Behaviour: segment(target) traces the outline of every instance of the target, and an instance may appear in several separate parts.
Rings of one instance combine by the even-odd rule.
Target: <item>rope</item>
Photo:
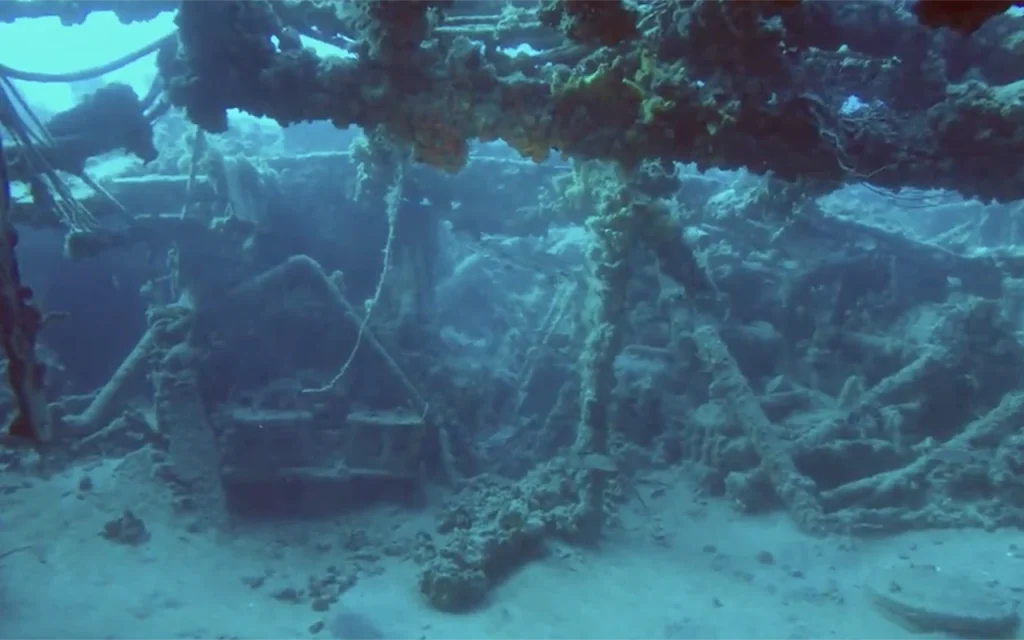
[[[0,64],[0,75],[22,81],[48,83],[62,83],[83,81],[99,77],[128,65],[156,51],[177,37],[177,30],[135,51],[129,53],[105,64],[72,72],[58,73],[50,73],[28,72],[16,69],[6,65]]]
[[[375,292],[368,304],[359,326],[356,340],[351,352],[339,371],[328,384],[320,388],[303,390],[308,393],[324,393],[335,389],[344,377],[354,361],[367,331],[371,317],[379,302],[389,272],[393,249],[393,244],[398,212],[402,199],[404,170],[403,165],[399,165],[395,171],[394,181],[385,196],[386,211],[388,223],[388,234],[383,252],[383,262],[382,269]]]

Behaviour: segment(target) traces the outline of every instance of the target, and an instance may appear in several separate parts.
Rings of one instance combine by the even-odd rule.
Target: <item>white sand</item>
[[[186,533],[182,518],[170,513],[165,490],[149,478],[141,458],[121,465],[104,463],[42,481],[4,475],[0,488],[31,484],[0,496],[0,550],[33,545],[0,561],[0,638],[330,638],[328,630],[312,635],[309,626],[331,615],[313,611],[309,603],[284,603],[271,596],[276,589],[305,586],[308,576],[322,576],[331,563],[344,572],[359,571],[359,583],[341,597],[340,604],[374,618],[389,638],[922,638],[893,623],[867,603],[862,587],[873,566],[913,560],[967,572],[1012,594],[1024,591],[1024,563],[1010,545],[1024,543],[1018,531],[925,532],[872,541],[809,538],[795,531],[783,514],[757,518],[737,515],[725,504],[698,501],[683,480],[666,476],[664,494],[626,507],[621,526],[600,549],[581,550],[554,542],[549,558],[530,564],[495,589],[488,603],[473,613],[449,616],[429,609],[416,591],[416,567],[409,560],[380,553],[380,560],[355,559],[342,542],[357,528],[381,543],[361,555],[395,543],[406,547],[417,530],[432,530],[432,515],[387,507],[334,521],[239,526],[233,534]],[[126,507],[144,519],[151,533],[150,542],[138,547],[112,544],[97,533]],[[265,584],[254,590],[242,578],[271,573]],[[96,485],[84,494],[76,486],[86,473]],[[762,550],[773,555],[771,564],[757,557]]]

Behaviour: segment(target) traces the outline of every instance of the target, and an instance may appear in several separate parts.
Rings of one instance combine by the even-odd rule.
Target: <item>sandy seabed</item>
[[[640,488],[646,499],[624,507],[621,522],[598,548],[581,549],[553,542],[548,556],[525,566],[494,589],[484,606],[457,616],[431,610],[416,590],[418,567],[403,554],[390,554],[383,549],[407,548],[418,532],[433,530],[434,516],[429,507],[417,512],[390,506],[329,520],[235,525],[233,532],[190,532],[171,509],[166,489],[130,459],[95,463],[42,480],[7,473],[0,483],[0,551],[29,547],[0,559],[0,638],[333,638],[330,622],[338,610],[356,611],[374,621],[385,638],[458,639],[542,638],[745,639],[851,638],[888,639],[947,636],[917,633],[898,624],[872,604],[865,587],[879,567],[902,563],[928,564],[972,575],[980,585],[996,586],[1011,596],[1024,592],[1024,540],[1018,531],[927,531],[877,539],[813,538],[796,531],[785,514],[755,517],[736,514],[727,504],[697,498],[686,480],[669,472],[650,476]],[[280,599],[282,589],[300,589],[329,566],[359,577],[328,611],[315,611],[308,599]],[[145,521],[151,538],[140,546],[117,545],[100,536],[103,526],[128,508]],[[357,528],[370,545],[353,552],[343,541]],[[79,486],[84,475],[92,482],[87,491]]]

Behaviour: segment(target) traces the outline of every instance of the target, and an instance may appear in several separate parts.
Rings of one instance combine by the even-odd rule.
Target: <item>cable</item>
[[[48,83],[56,83],[77,82],[96,78],[126,66],[156,51],[177,37],[177,30],[133,52],[127,54],[105,64],[73,72],[57,73],[50,73],[28,72],[0,64],[0,75],[22,81]]]
[[[75,82],[96,78],[121,68],[156,51],[178,38],[175,31],[106,64],[73,72],[55,74],[27,72],[0,64],[0,124],[9,130],[23,153],[25,162],[35,170],[37,180],[59,196],[50,202],[59,219],[72,230],[81,230],[96,226],[96,220],[88,210],[74,198],[67,186],[59,177],[42,150],[57,148],[44,123],[40,122],[13,84],[12,80],[51,83]],[[143,110],[153,105],[162,96],[162,83],[158,77],[152,84],[143,102]],[[16,102],[33,126],[27,128],[15,109]],[[163,112],[155,107],[151,116],[158,117]],[[103,189],[95,189],[102,194],[109,196]]]
[[[45,150],[54,150],[56,146],[45,125],[38,119],[33,111],[8,78],[0,75],[0,127],[6,129],[13,138],[25,164],[23,171],[32,176],[34,181],[58,197],[47,197],[47,204],[52,206],[58,218],[71,230],[80,230],[95,227],[97,223],[92,214],[76,199],[50,163]],[[30,129],[16,110],[16,105],[21,107],[22,111],[34,126],[35,131]]]

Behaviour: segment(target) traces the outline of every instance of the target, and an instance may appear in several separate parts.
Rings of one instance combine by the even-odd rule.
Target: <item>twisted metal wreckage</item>
[[[178,37],[159,44],[159,64],[167,99],[207,131],[224,131],[228,108],[271,117],[284,124],[327,119],[339,126],[383,127],[413,147],[419,160],[454,172],[466,162],[468,141],[502,139],[526,156],[541,160],[553,149],[572,157],[612,159],[630,167],[645,159],[693,162],[701,167],[746,168],[788,180],[867,181],[882,187],[946,188],[986,199],[1018,198],[1013,125],[1021,112],[1012,75],[1016,60],[1014,20],[964,38],[961,34],[923,30],[912,15],[893,4],[850,4],[839,8],[789,1],[750,4],[652,2],[639,12],[618,2],[546,1],[535,11],[509,8],[496,15],[487,4],[439,2],[351,2],[340,16],[336,3],[183,3],[177,17]],[[178,6],[174,2],[126,3],[116,1],[80,3],[46,2],[3,7],[0,20],[55,12],[69,23],[81,21],[89,11],[111,9],[124,20],[143,19]],[[928,24],[960,24],[979,10],[975,3],[927,2],[914,7]],[[299,34],[336,44],[352,55],[327,59],[300,45]],[[837,108],[853,92],[871,107],[851,114]],[[542,50],[539,56],[512,55],[500,49],[522,42]],[[1007,7],[997,2],[982,5],[989,14]]]
[[[613,361],[623,341],[628,252],[638,243],[683,265],[675,276],[693,293],[707,287],[674,234],[659,233],[667,220],[646,194],[652,163],[693,162],[700,168],[742,168],[825,191],[851,181],[889,188],[944,188],[989,201],[1024,197],[1019,165],[1024,86],[1014,74],[1020,59],[1018,19],[1007,16],[982,24],[1017,3],[917,2],[908,11],[901,3],[719,2],[629,2],[558,0],[502,5],[486,2],[168,2],[40,0],[0,4],[0,21],[53,14],[69,25],[83,21],[91,11],[111,10],[125,23],[177,9],[177,32],[112,64],[78,73],[49,76],[0,67],[0,122],[17,145],[3,148],[7,158],[0,214],[0,317],[8,378],[19,408],[10,432],[45,442],[53,437],[34,346],[43,321],[18,273],[8,183],[21,180],[73,231],[95,223],[63,185],[58,170],[85,177],[84,159],[110,149],[125,148],[144,160],[153,159],[150,123],[170,106],[182,107],[193,122],[209,132],[224,132],[231,107],[288,124],[316,120],[382,130],[411,149],[416,160],[453,173],[466,165],[470,140],[501,140],[538,163],[554,150],[570,158],[611,160],[624,169],[619,190],[604,196],[591,223],[601,245],[595,272],[598,304],[583,370],[578,449],[587,454],[606,454],[609,434],[607,407]],[[46,123],[24,124],[11,80],[70,81],[100,75],[157,50],[160,78],[146,99],[113,86]],[[790,465],[770,463],[767,470],[781,498],[808,529],[821,528],[821,509]],[[701,343],[736,394],[751,397],[715,335]],[[581,522],[600,519],[604,474],[594,471],[584,484]],[[335,45],[345,54],[327,59],[302,46],[299,35]],[[537,55],[521,55],[509,47],[532,45]],[[777,444],[755,437],[766,455]],[[850,95],[858,95],[859,107],[847,108]],[[96,116],[114,109],[118,118]]]
[[[49,441],[54,434],[50,413],[43,392],[45,366],[37,360],[35,350],[37,338],[46,318],[34,305],[32,289],[22,283],[15,252],[18,238],[14,223],[11,183],[17,181],[26,183],[36,204],[48,210],[70,230],[87,228],[96,223],[91,213],[73,196],[59,172],[78,176],[95,191],[113,201],[112,197],[85,173],[85,163],[91,157],[119,149],[131,151],[145,161],[154,159],[157,153],[152,142],[150,123],[165,112],[169,105],[157,103],[159,92],[154,89],[142,102],[126,85],[112,85],[98,91],[85,102],[54,117],[44,124],[36,118],[11,81],[15,77],[39,81],[64,82],[98,76],[154,51],[165,39],[109,65],[77,74],[42,76],[6,68],[0,69],[0,126],[14,144],[0,146],[0,317],[0,335],[6,360],[7,379],[17,408],[4,433],[37,442]]]

